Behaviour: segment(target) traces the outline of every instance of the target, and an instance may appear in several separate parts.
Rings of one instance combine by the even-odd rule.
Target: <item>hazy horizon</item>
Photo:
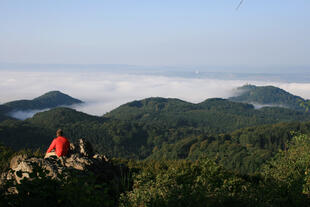
[[[95,0],[90,1],[76,0],[57,1],[51,0],[29,0],[25,1],[3,0],[0,4],[0,24],[1,28],[0,45],[0,103],[21,99],[32,99],[50,90],[58,90],[87,102],[89,104],[79,109],[85,112],[100,115],[130,101],[156,96],[176,98],[195,103],[214,97],[227,98],[231,93],[232,89],[248,83],[258,85],[273,85],[284,89],[293,94],[310,99],[310,1],[304,0],[244,1],[240,8],[236,9],[241,0],[225,1],[203,0],[140,1],[136,0],[119,1]]]
[[[295,95],[301,96],[306,99],[310,99],[310,81],[306,81],[307,78],[300,81],[287,81],[287,79],[298,78],[298,76],[286,75],[284,74],[282,78],[278,75],[272,76],[270,74],[264,75],[255,74],[251,75],[241,73],[234,76],[232,73],[207,73],[197,74],[195,70],[189,73],[177,71],[166,73],[162,73],[138,71],[133,72],[130,70],[113,71],[113,69],[106,71],[87,71],[89,70],[81,71],[55,71],[47,69],[43,71],[17,70],[1,70],[0,85],[2,92],[0,95],[0,104],[14,100],[27,99],[33,99],[49,91],[58,90],[80,100],[85,101],[85,104],[75,107],[77,110],[94,115],[101,115],[114,109],[121,105],[131,101],[152,97],[176,98],[193,103],[198,103],[210,98],[227,98],[233,95],[234,89],[246,84],[252,84],[261,86],[268,85],[279,87]],[[21,115],[30,114],[27,112],[20,112]],[[305,78],[302,74],[301,78]]]

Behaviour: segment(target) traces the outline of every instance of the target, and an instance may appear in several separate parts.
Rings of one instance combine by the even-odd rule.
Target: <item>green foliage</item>
[[[26,122],[14,120],[7,120],[5,121],[0,123],[0,141],[7,146],[11,147],[12,149],[17,150],[28,148],[37,149],[37,148],[41,148],[42,146],[46,147],[51,141],[52,137],[47,136],[50,134],[50,135],[55,133],[48,129],[39,127]]]
[[[254,175],[242,175],[226,170],[222,167],[214,162],[206,158],[201,158],[194,162],[181,160],[177,161],[146,161],[134,164],[130,164],[133,169],[141,169],[135,173],[133,189],[121,195],[121,206],[130,206],[134,207],[147,206],[214,206],[308,206],[310,196],[310,153],[310,140],[309,136],[303,135],[295,135],[291,142],[287,145],[287,149],[278,153],[274,159],[265,164],[260,174]]]
[[[309,112],[310,106],[310,100],[304,101],[306,100],[301,99],[300,98],[299,103],[302,108],[305,108],[303,109],[307,112]]]
[[[265,178],[270,178],[275,181],[272,183],[278,186],[278,188],[273,190],[278,194],[282,195],[281,199],[286,198],[286,202],[293,204],[297,206],[301,205],[306,197],[309,197],[310,193],[309,188],[310,190],[310,177],[309,173],[310,165],[310,137],[305,135],[296,135],[292,141],[289,145],[287,150],[281,151],[274,157],[274,159],[265,165],[262,172]],[[278,197],[273,199],[279,199]]]
[[[0,140],[6,145],[16,150],[26,148],[41,149],[45,151],[55,136],[55,131],[59,128],[63,129],[67,138],[72,142],[80,138],[86,138],[92,143],[96,151],[103,153],[110,157],[118,157],[140,159],[189,159],[194,160],[203,155],[210,158],[216,158],[218,162],[228,169],[236,170],[242,173],[255,172],[265,161],[269,159],[280,149],[284,149],[287,141],[291,139],[290,131],[300,131],[306,134],[310,133],[310,122],[300,123],[282,123],[274,125],[263,125],[232,131],[239,126],[252,123],[247,119],[240,118],[239,122],[233,118],[229,119],[230,114],[236,118],[242,113],[254,121],[251,125],[256,125],[267,117],[276,120],[277,114],[272,115],[274,111],[284,114],[289,111],[287,115],[293,118],[298,114],[307,117],[304,113],[278,108],[266,108],[256,112],[251,105],[235,103],[219,99],[211,99],[197,105],[189,104],[185,102],[167,99],[150,99],[149,102],[135,103],[127,107],[142,107],[146,104],[152,111],[156,109],[156,103],[165,105],[160,110],[166,110],[167,115],[154,113],[153,118],[149,119],[120,120],[111,118],[93,116],[67,108],[58,108],[36,114],[33,118],[23,121],[8,120],[0,123]],[[219,113],[224,114],[225,110],[229,114],[222,117]],[[258,113],[261,118],[254,117],[253,113]],[[206,114],[210,112],[214,113],[214,117]],[[125,110],[121,113],[126,117]],[[248,116],[244,111],[249,110]],[[182,121],[178,117],[183,116]],[[226,133],[220,134],[221,130]],[[202,124],[199,120],[204,120]],[[196,111],[195,107],[200,109]],[[187,108],[191,110],[186,112]]]
[[[5,196],[5,189],[0,188],[0,205],[21,206],[43,203],[48,205],[81,206],[117,206],[120,189],[125,190],[120,199],[120,206],[307,206],[310,196],[310,172],[309,161],[310,142],[308,136],[310,132],[310,122],[296,122],[310,119],[308,113],[281,108],[269,107],[256,110],[249,104],[237,103],[222,99],[209,99],[199,104],[192,104],[176,99],[151,98],[126,104],[102,117],[93,116],[65,108],[59,108],[40,113],[25,121],[7,120],[0,123],[0,141],[14,149],[37,148],[45,150],[52,140],[57,129],[61,127],[71,142],[82,137],[88,139],[99,153],[103,153],[111,157],[141,159],[146,159],[141,161],[114,159],[114,163],[124,163],[131,169],[130,173],[121,175],[122,186],[117,190],[112,182],[99,182],[96,175],[85,176],[75,175],[68,179],[52,180],[39,170],[27,180],[20,185],[7,184],[18,189],[20,193]],[[277,93],[280,105],[295,103],[295,97],[276,88],[270,87],[262,88],[248,85],[248,98],[256,97],[263,104],[271,102]],[[14,152],[0,144],[0,170],[7,169],[9,159]],[[42,155],[41,151],[23,150],[17,153]],[[308,104],[303,100],[297,104],[305,110]],[[294,136],[291,131],[306,134]],[[266,97],[262,97],[263,91],[267,90]],[[59,199],[53,201],[54,195]]]
[[[283,123],[271,125],[266,125],[241,129],[228,134],[208,135],[197,135],[182,139],[175,142],[163,144],[160,148],[156,149],[147,159],[188,159],[195,160],[202,156],[202,155],[212,159],[216,159],[219,164],[224,165],[226,169],[235,170],[244,174],[259,171],[261,165],[275,155],[279,149],[285,149],[288,141],[292,139],[291,131],[300,132],[304,134],[310,134],[310,122],[305,122],[303,123],[296,122],[292,123]]]
[[[279,149],[284,149],[287,141],[291,139],[289,132],[293,130],[308,133],[310,128],[310,124],[285,123],[296,120],[310,120],[309,114],[282,108],[264,108],[256,111],[251,104],[237,103],[222,99],[210,99],[198,104],[194,104],[175,99],[155,98],[144,99],[144,100],[131,102],[120,107],[101,117],[93,116],[67,108],[58,108],[36,114],[33,118],[24,121],[8,120],[0,123],[0,141],[15,150],[29,148],[46,150],[55,136],[55,131],[59,128],[63,129],[67,138],[72,142],[80,138],[86,138],[92,143],[96,151],[103,153],[110,157],[116,157],[140,159],[197,159],[202,155],[211,158],[216,158],[218,163],[222,164],[228,169],[233,169],[243,173],[254,173],[267,160],[271,158]],[[52,97],[53,93],[42,97],[43,100]],[[276,126],[268,124],[281,123]]]
[[[7,115],[11,110],[11,108],[7,106],[3,105],[0,105],[0,122],[4,121],[5,120],[11,120],[15,118],[10,117]]]
[[[133,190],[122,194],[121,199],[121,206],[132,207],[140,207],[144,206],[161,207],[167,206],[171,207],[178,206],[196,207],[205,206],[264,206],[263,191],[259,188],[263,186],[259,183],[264,180],[259,177],[242,176],[225,170],[220,166],[207,158],[202,158],[195,162],[183,161],[164,161],[158,162],[150,161],[140,164],[141,171],[135,175]]]
[[[307,206],[310,201],[310,154],[310,136],[294,134],[294,138],[286,145],[286,149],[281,151],[271,160],[261,168],[261,172],[254,175],[247,175],[227,170],[215,161],[202,157],[194,161],[186,160],[148,160],[142,161],[113,159],[112,163],[125,165],[130,168],[130,173],[121,176],[123,187],[122,193],[110,182],[98,182],[98,177],[94,175],[84,176],[80,174],[71,174],[69,180],[63,177],[59,180],[53,180],[47,177],[45,172],[39,168],[30,175],[30,179],[24,179],[20,185],[9,184],[4,188],[0,188],[1,197],[0,204],[7,206],[35,206],[43,203],[47,206],[61,205],[66,206],[106,206],[139,207],[156,206],[165,207],[184,206],[188,207],[223,206],[260,206],[265,207],[284,206]],[[19,194],[5,194],[7,187],[15,187]],[[226,142],[231,141],[223,134],[221,141]]]

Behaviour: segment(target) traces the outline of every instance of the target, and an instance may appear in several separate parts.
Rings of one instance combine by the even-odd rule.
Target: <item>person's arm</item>
[[[47,151],[46,153],[48,153],[52,151],[56,146],[56,140],[54,139]]]

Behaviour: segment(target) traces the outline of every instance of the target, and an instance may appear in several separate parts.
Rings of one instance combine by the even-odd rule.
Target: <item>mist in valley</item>
[[[133,72],[129,70],[115,71],[69,71],[65,72],[46,70],[43,72],[35,71],[9,70],[1,70],[0,85],[1,90],[0,99],[1,103],[23,99],[32,99],[52,90],[58,90],[73,97],[81,100],[85,102],[84,104],[72,106],[75,109],[90,114],[100,116],[112,110],[121,105],[131,101],[152,97],[176,98],[193,103],[199,103],[209,98],[228,98],[232,96],[238,95],[236,88],[248,84],[252,84],[260,86],[271,85],[281,88],[295,95],[301,96],[306,99],[310,99],[310,83],[300,82],[274,81],[268,81],[268,77],[266,74],[266,80],[262,81],[262,76],[254,75],[250,79],[244,80],[237,77],[228,78],[228,73],[221,79],[218,72],[217,77],[211,76],[201,76],[197,77],[197,73],[190,76],[180,76],[180,74],[171,72],[169,75],[159,74],[155,70],[146,74],[138,71]],[[29,118],[39,111],[20,111],[9,114],[15,118],[22,119]],[[265,106],[254,104],[257,109]],[[261,77],[256,79],[254,77]]]

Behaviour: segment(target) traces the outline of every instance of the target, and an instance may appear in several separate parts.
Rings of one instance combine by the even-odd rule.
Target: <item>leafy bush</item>
[[[308,136],[299,134],[294,136],[291,142],[287,145],[287,149],[280,151],[273,159],[263,166],[261,173],[254,175],[242,175],[234,172],[228,171],[213,161],[206,158],[202,158],[194,162],[181,160],[177,161],[150,161],[139,162],[133,165],[139,169],[134,177],[133,189],[121,195],[121,206],[137,207],[182,206],[252,206],[309,206],[310,199],[310,137]]]
[[[139,207],[144,206],[162,207],[167,206],[171,207],[176,206],[193,206],[197,207],[202,206],[250,206],[257,202],[257,194],[255,185],[251,186],[250,177],[243,177],[225,170],[220,166],[206,158],[194,162],[184,161],[148,162],[135,177],[134,181],[133,190],[121,195],[121,206]]]
[[[308,198],[310,194],[310,177],[309,173],[310,165],[310,137],[305,135],[296,135],[288,146],[288,150],[280,151],[274,158],[274,159],[264,166],[262,174],[266,179],[273,180],[272,184],[265,187],[270,190],[273,196],[272,200],[279,202],[283,202],[289,205],[300,206],[308,206],[304,204],[307,197]],[[272,185],[278,186],[275,189]]]

